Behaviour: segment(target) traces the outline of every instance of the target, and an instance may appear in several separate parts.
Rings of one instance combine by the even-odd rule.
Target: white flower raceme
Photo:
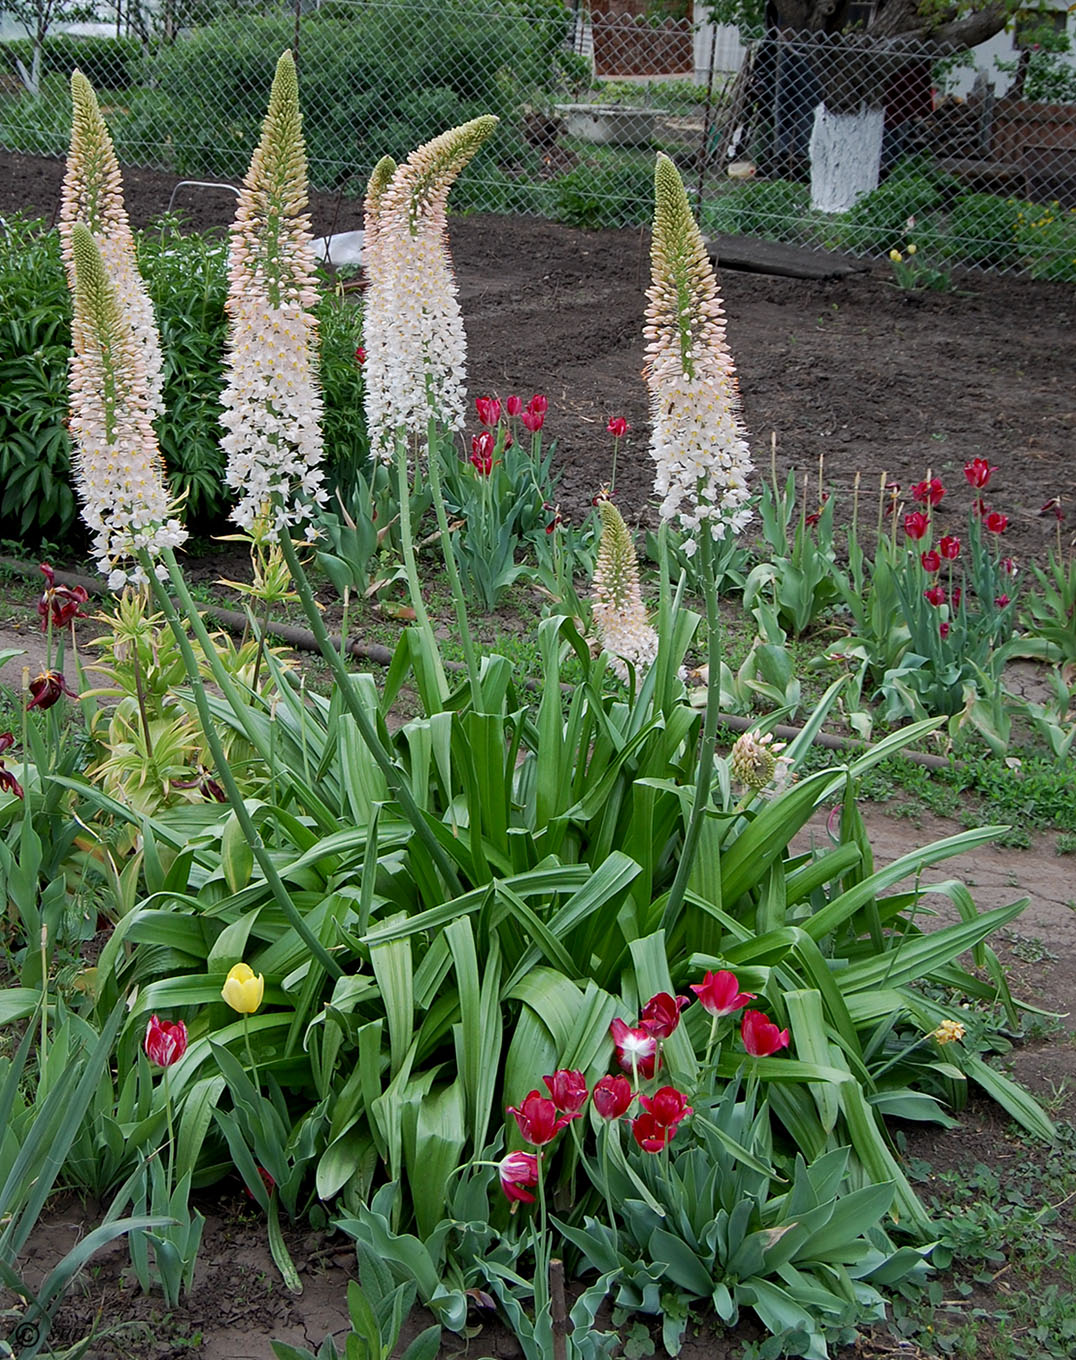
[[[424,446],[430,419],[450,429],[462,428],[465,405],[466,343],[447,238],[446,204],[451,185],[497,124],[497,118],[487,115],[444,133],[413,152],[385,183],[386,161],[380,164],[368,191],[363,260],[369,282],[365,303],[364,340],[367,356],[364,368],[365,404],[371,448],[379,457],[390,461],[397,438],[413,433]]]
[[[232,517],[249,532],[265,522],[274,495],[281,501],[268,533],[309,518],[309,504],[327,499],[322,486],[321,396],[316,376],[317,322],[311,309],[318,299],[307,204],[306,167],[295,67],[289,51],[278,62],[263,131],[244,182],[231,237],[229,263],[227,383],[222,398],[223,447],[228,456],[225,481],[241,495]]]
[[[121,177],[112,142],[92,86],[83,74],[75,69],[70,77],[73,108],[71,140],[62,191],[59,224],[62,252],[72,293],[75,287],[72,232],[75,222],[83,222],[93,234],[116,295],[121,313],[141,351],[146,380],[149,419],[154,420],[163,412],[163,362],[160,340],[152,303],[138,268],[135,246],[124,204]]]
[[[732,359],[726,343],[724,317],[714,273],[701,235],[693,218],[679,174],[669,157],[659,155],[655,175],[655,214],[651,253],[652,272],[644,332],[647,342],[645,375],[650,391],[652,456],[656,462],[655,489],[661,500],[660,513],[664,520],[676,519],[689,537],[683,546],[688,555],[695,553],[700,535],[708,533],[715,541],[741,529],[750,517],[747,481],[752,465],[739,410],[739,396]]]
[[[143,349],[124,317],[117,292],[90,230],[80,222],[71,228],[71,256],[74,279],[73,353],[70,370],[71,434],[75,444],[74,468],[85,521],[93,532],[93,555],[113,590],[128,582],[145,580],[140,567],[125,565],[124,560],[144,549],[152,558],[184,541],[187,533],[174,515],[175,507],[165,486],[164,467],[150,417]]]
[[[639,584],[636,553],[627,527],[620,513],[607,498],[599,501],[602,531],[592,584],[592,614],[599,641],[606,652],[610,654],[615,672],[626,683],[629,678],[628,662],[641,678],[654,662],[658,648],[658,635],[649,623]]]

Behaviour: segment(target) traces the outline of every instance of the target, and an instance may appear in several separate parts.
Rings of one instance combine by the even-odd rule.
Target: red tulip
[[[14,775],[4,767],[4,761],[0,759],[0,791],[8,792],[19,798],[23,798],[24,792]],[[10,732],[0,734],[0,757],[11,747],[15,744],[14,735]]]
[[[988,461],[980,457],[976,457],[964,466],[964,474],[967,481],[970,486],[977,489],[985,488],[989,482],[993,472],[997,470],[996,466],[989,465]]]
[[[961,544],[959,538],[951,535],[943,535],[939,542],[939,550],[942,558],[949,560],[956,560],[959,556],[961,548]]]
[[[502,1190],[509,1201],[518,1202],[533,1203],[535,1197],[526,1189],[538,1183],[538,1158],[536,1154],[518,1151],[505,1156],[499,1164],[499,1177]]]
[[[655,1154],[661,1152],[671,1141],[676,1131],[676,1126],[661,1124],[650,1112],[645,1112],[632,1119],[632,1133],[639,1147],[643,1150]]]
[[[679,1025],[681,1010],[690,1003],[690,998],[683,996],[672,997],[667,993],[658,993],[648,1001],[640,1014],[639,1027],[657,1039],[663,1040],[671,1036]]]
[[[483,424],[490,427],[494,426],[499,422],[501,415],[501,403],[496,397],[478,397],[475,402],[478,417]]]
[[[906,535],[913,540],[920,540],[926,533],[929,526],[929,520],[926,514],[915,510],[904,517],[903,525]]]
[[[618,1118],[623,1115],[630,1105],[633,1097],[631,1084],[625,1075],[607,1075],[597,1082],[592,1093],[593,1105],[600,1117],[607,1120]]]
[[[671,1086],[666,1086],[659,1089],[652,1097],[640,1096],[640,1104],[659,1123],[674,1130],[682,1120],[693,1113],[692,1107],[687,1104],[684,1095]]]
[[[1005,594],[1000,594],[994,598],[995,607],[1002,608],[1006,607],[1010,602],[1010,598]]]
[[[637,1069],[639,1076],[644,1079],[648,1079],[654,1075],[657,1058],[657,1038],[643,1028],[631,1029],[619,1017],[611,1023],[610,1030],[614,1043],[619,1064],[624,1071],[630,1073]]]
[[[999,567],[1013,578],[1017,573],[1018,569],[1014,559],[1010,557],[1000,558]]]
[[[624,437],[631,427],[624,417],[611,417],[607,425],[607,432],[618,439]]]
[[[755,1057],[763,1057],[771,1055],[781,1048],[788,1046],[790,1041],[789,1029],[781,1030],[763,1013],[748,1009],[744,1014],[741,1026],[742,1041],[748,1054]]]
[[[921,554],[921,564],[925,572],[933,574],[940,570],[941,564],[941,558],[939,554],[936,550],[932,549]]]
[[[495,446],[493,436],[488,430],[484,430],[472,438],[472,451],[469,460],[482,477],[491,475],[494,462],[493,458]]]
[[[548,400],[544,395],[535,393],[528,404],[528,409],[536,414],[540,414],[544,415],[548,410]]]
[[[551,1075],[542,1078],[558,1110],[568,1113],[574,1113],[581,1109],[587,1098],[588,1090],[583,1073],[578,1070],[559,1069]]]
[[[519,1108],[509,1107],[508,1112],[515,1117],[524,1140],[535,1146],[541,1146],[551,1141],[562,1128],[566,1127],[577,1114],[565,1114],[558,1117],[557,1109],[553,1101],[542,1096],[538,1090],[532,1090],[526,1097]]]
[[[924,597],[932,606],[939,607],[945,602],[946,595],[943,587],[938,584],[924,591]]]
[[[1009,522],[1007,516],[1002,513],[994,511],[990,511],[983,516],[983,524],[987,531],[994,534],[999,535],[1005,532]]]
[[[521,419],[525,428],[533,434],[541,430],[544,423],[545,415],[544,411],[534,411],[529,407],[522,412]]]
[[[756,999],[755,994],[739,993],[738,988],[739,984],[734,974],[726,970],[722,970],[716,973],[707,972],[702,983],[692,985],[691,990],[695,992],[701,1007],[714,1017],[723,1017],[729,1015],[742,1008],[751,1000]]]
[[[950,597],[950,604],[953,611],[959,607],[962,596],[962,589],[959,587],[955,587],[952,591]]]
[[[911,488],[911,495],[919,503],[933,507],[939,504],[946,492],[940,479],[935,477],[927,481],[922,481]]]
[[[356,347],[355,354],[355,363],[360,367],[364,365],[366,361],[367,355],[365,348],[361,345]]]
[[[515,417],[519,416],[524,407],[521,398],[517,395],[511,395],[507,398],[506,405],[507,414],[511,417]]]
[[[181,1021],[173,1023],[161,1021],[153,1014],[148,1024],[144,1042],[144,1048],[147,1055],[155,1065],[165,1068],[169,1067],[181,1059],[187,1048],[188,1036],[185,1024]]]
[[[939,634],[942,640],[947,639],[949,635],[951,626],[948,621],[942,621],[939,625]]]
[[[40,673],[29,685],[31,697],[26,706],[27,710],[37,708],[44,710],[52,707],[63,694],[76,699],[77,694],[69,688],[63,675],[57,671],[49,671]]]
[[[75,619],[89,617],[81,611],[80,606],[88,601],[88,593],[83,586],[68,587],[63,585],[56,585],[54,569],[48,563],[42,563],[39,568],[46,578],[47,586],[37,605],[37,609],[42,621],[42,631],[46,631],[50,623],[55,627],[64,627]]]

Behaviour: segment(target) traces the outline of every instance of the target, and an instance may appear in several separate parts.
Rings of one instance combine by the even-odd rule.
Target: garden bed
[[[959,478],[965,463],[971,483],[983,488],[990,476],[990,459],[1005,465],[990,493],[1004,496],[1012,530],[1007,540],[1021,556],[1039,555],[1057,529],[1057,520],[1040,516],[1043,502],[1070,488],[1056,486],[1065,431],[1071,429],[1071,360],[1051,352],[1055,333],[1060,354],[1068,316],[1057,290],[1020,287],[1025,302],[1029,292],[1049,308],[1048,319],[1036,317],[1037,338],[1043,345],[1007,363],[1014,333],[1013,309],[1003,314],[1004,298],[1007,295],[992,286],[968,294],[923,300],[900,294],[882,277],[840,284],[786,286],[785,281],[725,275],[726,304],[732,318],[734,350],[740,355],[748,420],[756,436],[756,448],[765,448],[767,426],[777,427],[781,462],[791,462],[809,479],[800,497],[821,499],[825,486],[845,493],[842,504],[859,476],[866,476],[863,496],[869,498],[874,487],[896,477],[905,485],[932,473]],[[623,415],[634,427],[626,452],[621,452],[620,503],[637,519],[646,519],[649,466],[644,452],[647,416],[641,402],[641,387],[632,376],[641,362],[639,297],[646,276],[645,239],[626,233],[603,233],[592,236],[526,223],[518,232],[499,224],[495,233],[490,222],[472,218],[456,224],[456,243],[467,319],[474,348],[472,367],[476,392],[545,390],[550,398],[549,435],[564,437],[558,454],[564,470],[563,509],[579,515],[608,474],[610,452],[606,423],[612,414]],[[1000,1320],[992,1327],[984,1324],[982,1342],[977,1344],[976,1355],[1033,1354],[1023,1343],[1038,1343],[1042,1314],[1054,1309],[1046,1324],[1047,1347],[1052,1347],[1070,1327],[1063,1304],[1051,1304],[1050,1287],[1063,1293],[1074,1271],[1073,1243],[1064,1219],[1051,1226],[1051,1203],[1066,1203],[1073,1195],[1071,1166],[1057,1166],[1050,1153],[1037,1147],[1032,1154],[1001,1118],[974,1105],[960,1127],[919,1142],[909,1128],[890,1127],[909,1172],[918,1180],[920,1192],[928,1202],[935,1185],[949,1200],[960,1201],[957,1215],[936,1206],[942,1245],[937,1265],[944,1267],[944,1250],[958,1257],[958,1272],[934,1297],[896,1306],[894,1325],[900,1335],[915,1338],[908,1346],[886,1335],[863,1340],[858,1345],[859,1355],[883,1357],[897,1349],[913,1354],[915,1346],[938,1334],[938,1328],[925,1320],[931,1307],[943,1319],[957,1315],[957,1330],[965,1328],[961,1315],[966,1299],[985,1316],[998,1313]],[[289,1331],[296,1341],[315,1344],[325,1330],[336,1330],[343,1320],[339,1311],[334,1315],[323,1284],[338,1292],[352,1263],[349,1251],[314,1234],[293,1234],[288,1238],[293,1255],[301,1261],[306,1302],[301,1309],[284,1298],[271,1264],[251,1244],[260,1237],[261,1215],[248,1219],[233,1180],[224,1179],[207,1208],[217,1212],[208,1231],[197,1284],[185,1303],[166,1314],[157,1299],[138,1296],[132,1305],[133,1286],[122,1263],[123,1253],[103,1259],[81,1304],[74,1304],[63,1325],[70,1340],[85,1334],[94,1317],[106,1331],[120,1322],[141,1324],[126,1336],[116,1333],[100,1339],[100,1352],[163,1358],[211,1340],[223,1355],[265,1354],[268,1337]],[[1067,875],[1050,875],[1035,861],[1035,886],[1037,899],[1031,915],[1021,921],[1021,932],[1009,931],[1001,938],[1023,995],[1051,1009],[1070,1010],[1074,952]],[[969,1015],[969,1022],[1007,1031],[1017,1044],[1012,1062],[1017,1075],[1024,1077],[1055,1115],[1066,1113],[1066,1084],[1072,1068],[1072,1044],[1060,1043],[1050,1018],[1009,1009],[1007,1020],[993,1015],[987,1023]],[[1018,896],[1027,863],[996,859],[1002,852],[969,836],[962,844],[980,846],[975,854],[944,868],[968,879],[978,900],[979,911],[1000,905],[1003,919],[1011,920],[1010,899]],[[947,1006],[958,1006],[962,995],[977,998],[988,1007],[995,998],[994,981],[955,972],[935,978],[925,970],[914,1006],[934,1004],[931,987],[944,991]],[[757,1333],[742,1328],[731,1335],[693,1335],[681,1353],[688,1357],[754,1356],[776,1353],[765,1343],[759,1349]],[[956,829],[944,825],[917,826],[905,839],[902,826],[893,838],[874,824],[863,835],[871,835],[876,865],[890,863],[908,844],[920,845]],[[355,208],[324,199],[316,204],[318,231],[347,230]],[[1005,1179],[1020,1196],[1020,1207],[1031,1202],[1032,1216],[1026,1221],[1007,1222],[996,1206],[999,1179]],[[751,872],[736,868],[735,851],[726,846],[726,904],[743,903]],[[940,1045],[966,1036],[963,1024],[947,1020],[894,1057],[882,1073],[932,1038]],[[644,1323],[626,1322],[623,1333],[624,1355],[652,1354]],[[490,1331],[462,1353],[512,1355],[517,1353],[507,1338]],[[785,888],[774,872],[769,893],[757,899],[759,930],[766,912],[785,911]],[[829,935],[841,912],[848,914],[857,889],[846,885],[843,898],[831,896],[826,930],[817,921],[818,935]],[[925,896],[921,908],[916,894],[906,924],[909,938],[929,924],[930,909],[936,898]],[[819,839],[834,831],[834,809],[820,801],[814,824],[800,834]],[[234,893],[232,879],[242,872],[238,847],[230,838],[223,859],[225,881]],[[849,793],[840,819],[839,838],[847,841],[856,831],[859,816]],[[850,996],[878,985],[872,970],[845,973]],[[935,1168],[959,1167],[964,1180],[931,1183],[932,1171],[919,1152],[926,1152]],[[803,793],[814,794],[813,776],[804,770],[804,782],[787,796],[805,809],[811,806]],[[326,816],[331,832],[350,820],[363,820],[353,805]],[[173,923],[183,929],[178,949],[198,953],[203,943],[188,932],[177,914]],[[234,967],[220,996],[242,1013],[259,1009],[262,999],[260,978],[255,1005],[237,1004],[228,995]],[[965,1175],[966,1163],[989,1156],[1003,1168],[1003,1178],[977,1167]],[[231,570],[212,549],[197,574]],[[568,671],[547,672],[550,712],[556,707],[557,678],[569,679]],[[474,1024],[479,1012],[463,1008],[464,1023],[472,1025],[474,1052],[484,1039]],[[927,949],[944,951],[952,943],[955,924]],[[222,1047],[217,1059],[232,1065],[221,1069],[247,1079]],[[265,1196],[255,1166],[248,1167],[248,1184]],[[178,877],[188,871],[181,863],[169,892],[178,893],[188,883]],[[142,187],[156,192],[169,186],[155,177],[145,178]],[[212,730],[204,695],[200,712],[204,732]],[[899,945],[884,973],[878,974],[884,987],[897,960]],[[826,395],[842,383],[851,384],[841,400]],[[974,481],[975,467],[969,460],[980,459],[986,480]],[[103,961],[101,976],[109,976],[108,968],[116,961],[116,947],[108,952],[108,966]],[[78,1210],[58,1210],[66,1222],[82,1219]],[[933,1223],[918,1219],[921,1239],[930,1236]],[[992,1052],[1008,1051],[1004,1035],[992,1042]],[[307,834],[306,828],[295,817],[289,823],[301,838]],[[1032,1303],[1032,1286],[1042,1287],[1041,1308]],[[561,1212],[567,1211],[572,1190],[553,1206]],[[1005,1228],[1000,1240],[1009,1256],[998,1256],[998,1223]],[[835,450],[822,470],[817,465],[818,454]],[[872,1018],[869,996],[860,999],[867,1021]],[[1021,1302],[1010,1301],[1006,1288],[1021,1289]],[[412,600],[421,613],[418,583],[414,582]],[[455,1342],[447,1344],[444,1356],[461,1353]],[[984,349],[984,334],[993,334],[994,350]],[[959,933],[960,949],[973,940],[970,933]],[[972,1355],[966,1344],[941,1347]],[[975,1068],[980,1080],[991,1073],[982,1063]],[[813,992],[790,990],[800,1003]],[[947,507],[939,510],[940,528],[946,528]],[[788,906],[795,909],[804,897],[788,896]],[[1013,768],[1003,776],[1013,783],[1021,777]],[[223,755],[213,757],[221,771],[228,771]],[[315,627],[320,626],[312,601],[308,610]],[[278,1140],[267,1152],[276,1158],[283,1140]],[[479,837],[478,813],[471,821],[474,837]],[[928,871],[922,886],[943,875]],[[1010,1340],[1019,1334],[1021,1350],[1014,1352]],[[949,351],[936,349],[942,331]],[[827,866],[825,872],[834,880],[842,871]],[[443,612],[438,617],[439,635],[446,631]],[[240,813],[245,806],[237,793],[233,804]],[[985,1081],[984,1085],[998,1091],[997,1077]],[[851,1098],[851,1077],[840,1088]],[[716,604],[711,615],[711,632],[716,633]],[[836,977],[844,960],[838,944]],[[33,195],[25,195],[20,206],[34,205]],[[799,1125],[814,1139],[812,1122]],[[917,965],[901,959],[902,967],[914,972]],[[1043,964],[1058,966],[1047,979]],[[961,992],[949,997],[954,977]],[[830,1062],[841,1061],[836,1049],[830,1049]],[[171,1064],[172,1057],[155,1058],[163,1067]],[[1005,411],[1004,434],[996,411]],[[712,889],[698,888],[704,903]],[[789,921],[804,919],[802,910],[787,918]],[[859,1128],[874,1128],[873,1121],[860,1121]],[[262,1154],[262,1163],[266,1167],[278,1166]],[[667,601],[663,616],[670,637]],[[435,913],[444,910],[439,892]],[[325,747],[327,769],[333,747]],[[879,1031],[879,1044],[888,1041],[884,1030]],[[268,1017],[265,1023],[277,1025],[279,1016]],[[42,196],[50,191],[47,180],[41,186]],[[657,788],[660,780],[639,780]],[[755,995],[734,998],[741,1005]],[[1034,1238],[1034,1253],[1027,1250],[1028,1240]],[[953,902],[964,916],[962,899]],[[193,603],[186,604],[196,624]],[[258,841],[251,828],[246,839]],[[1014,1158],[1023,1168],[1017,1177]],[[347,680],[342,681],[343,692],[350,692]],[[436,583],[426,579],[424,586],[432,589]],[[476,1147],[482,1147],[482,1137],[476,1134]],[[1017,1231],[1021,1224],[1026,1231],[1021,1239]],[[48,202],[37,203],[48,214]],[[990,532],[1004,531],[987,523]],[[446,853],[436,840],[433,849]],[[409,1174],[414,1178],[419,1168],[411,1167]],[[861,851],[852,847],[858,863]],[[303,728],[304,760],[307,737]],[[602,814],[599,800],[594,815]],[[757,1048],[747,1050],[764,1058]],[[1037,932],[1050,939],[1045,945]]]

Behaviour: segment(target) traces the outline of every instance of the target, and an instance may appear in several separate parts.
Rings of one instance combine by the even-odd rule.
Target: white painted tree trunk
[[[832,112],[823,104],[817,105],[810,143],[812,207],[823,212],[836,213],[846,211],[864,194],[878,185],[885,109],[867,106],[864,102],[856,113],[842,114]]]

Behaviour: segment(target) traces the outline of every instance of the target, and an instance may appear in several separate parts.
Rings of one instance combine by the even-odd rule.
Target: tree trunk
[[[822,212],[837,213],[847,211],[863,194],[878,186],[885,109],[870,106],[864,101],[855,112],[834,112],[821,102],[816,109],[810,144],[812,207]]]

